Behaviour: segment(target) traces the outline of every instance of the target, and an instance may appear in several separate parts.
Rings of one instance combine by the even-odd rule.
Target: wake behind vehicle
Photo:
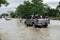
[[[50,21],[46,16],[45,18],[41,18],[41,16],[35,15],[36,16],[31,16],[27,17],[26,21],[25,22],[26,25],[28,26],[29,25],[33,25],[31,26],[35,25],[33,26],[41,28],[43,27],[47,27],[48,25],[49,23],[50,25]]]

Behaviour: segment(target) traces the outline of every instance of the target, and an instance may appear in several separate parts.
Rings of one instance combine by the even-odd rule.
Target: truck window
[[[31,19],[32,17],[33,16],[28,16],[27,19]]]
[[[35,16],[34,19],[37,18],[37,19],[41,19],[41,17],[37,16]]]

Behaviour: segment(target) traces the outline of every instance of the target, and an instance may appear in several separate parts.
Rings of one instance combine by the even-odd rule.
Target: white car
[[[42,18],[39,16],[33,16],[35,17],[30,16],[28,17],[27,18],[25,22],[26,25],[29,26],[27,25],[32,25],[33,26],[34,25],[36,27],[41,27],[39,28],[43,27],[47,27],[48,25],[49,23],[50,25],[50,20],[47,18]]]
[[[38,16],[35,16],[34,21],[34,26],[37,27],[37,26],[42,27],[47,27],[48,25],[49,23],[50,25],[50,20],[48,18],[44,18],[40,19],[42,18]]]

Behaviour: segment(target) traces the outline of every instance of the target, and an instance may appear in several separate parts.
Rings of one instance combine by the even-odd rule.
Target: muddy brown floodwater
[[[7,21],[4,19],[0,19],[0,40],[60,40],[60,21],[56,20],[51,20],[50,23],[52,24],[49,24],[48,28],[41,28],[27,27],[26,24],[25,26],[23,22],[19,22],[19,20],[17,19],[12,19],[8,21]]]

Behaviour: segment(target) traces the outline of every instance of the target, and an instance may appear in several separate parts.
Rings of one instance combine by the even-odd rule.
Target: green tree
[[[4,18],[6,18],[4,17],[9,15],[4,13],[2,15],[1,13],[1,18],[3,15]]]
[[[60,1],[56,8],[57,11],[58,9],[57,14],[59,16],[60,16]]]
[[[56,8],[58,11],[60,8],[60,1]]]
[[[56,9],[51,8],[51,7],[46,4],[45,7],[45,11],[47,12],[45,12],[48,16],[52,17],[56,17],[60,14],[58,14],[58,10]]]
[[[32,14],[44,14],[45,10],[44,9],[44,5],[42,0],[34,0],[36,1],[32,0],[32,2],[26,1],[24,1],[24,4],[22,4],[17,7],[16,13],[19,17],[19,15],[25,16],[28,16]]]
[[[1,0],[0,2],[0,6],[1,8],[1,4],[6,5],[6,7],[9,3],[8,4],[7,0]]]
[[[17,15],[13,12],[11,12],[10,16],[12,17],[10,18],[15,18],[16,16]]]
[[[57,17],[58,14],[57,13],[58,10],[50,8],[49,6],[46,11],[47,11],[47,15],[51,17]]]
[[[45,10],[44,7],[43,0],[32,0],[33,4],[34,13],[37,14],[35,13],[40,14],[44,14]]]
[[[24,1],[24,4],[19,5],[17,8],[16,12],[18,16],[22,15],[23,16],[27,16],[32,14],[32,4],[28,1]]]

